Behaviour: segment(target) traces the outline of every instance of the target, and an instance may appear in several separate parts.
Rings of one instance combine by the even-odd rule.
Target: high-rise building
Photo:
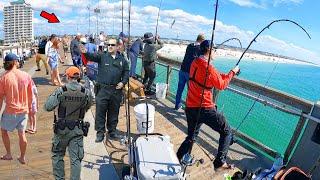
[[[32,21],[33,17],[33,11],[30,5],[26,4],[24,0],[16,0],[18,1],[11,2],[9,6],[4,7],[3,13],[4,15],[4,42],[5,44],[14,43],[18,43],[29,42],[33,41],[33,25]]]

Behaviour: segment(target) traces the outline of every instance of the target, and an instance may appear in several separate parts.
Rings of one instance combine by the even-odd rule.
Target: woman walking
[[[61,62],[61,59],[58,52],[58,46],[59,42],[56,38],[56,40],[54,40],[52,45],[49,49],[48,52],[49,62],[48,62],[51,69],[51,83],[52,85],[61,86],[63,85],[60,78],[58,69],[58,65],[59,59]]]

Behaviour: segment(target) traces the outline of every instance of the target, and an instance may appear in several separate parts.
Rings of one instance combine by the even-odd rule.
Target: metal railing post
[[[169,93],[170,88],[170,84],[171,76],[172,68],[169,64],[167,67],[167,75],[166,80],[167,88],[166,97]]]
[[[289,159],[289,157],[293,151],[294,147],[296,144],[298,140],[304,126],[306,122],[306,118],[302,115],[300,117],[297,125],[294,132],[289,144],[286,149],[284,156],[284,162],[287,163]]]

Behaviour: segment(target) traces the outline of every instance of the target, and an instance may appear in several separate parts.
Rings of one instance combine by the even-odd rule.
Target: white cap
[[[81,33],[77,33],[77,36],[81,36]]]
[[[80,42],[84,43],[88,42],[87,41],[85,37],[81,37],[80,40]]]

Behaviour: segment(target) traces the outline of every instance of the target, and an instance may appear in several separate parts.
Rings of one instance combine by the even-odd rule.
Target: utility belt
[[[94,90],[95,95],[97,95],[97,94],[100,90],[102,88],[116,88],[117,85],[115,84],[109,84],[95,83]]]
[[[74,130],[74,129],[77,125],[79,129],[82,129],[84,137],[85,136],[87,136],[89,130],[90,124],[89,122],[85,122],[82,120],[74,120],[76,121],[71,120],[67,120],[61,119],[57,121],[56,118],[56,116],[54,116],[54,133],[56,134],[58,130],[63,130],[67,127],[70,130]]]

